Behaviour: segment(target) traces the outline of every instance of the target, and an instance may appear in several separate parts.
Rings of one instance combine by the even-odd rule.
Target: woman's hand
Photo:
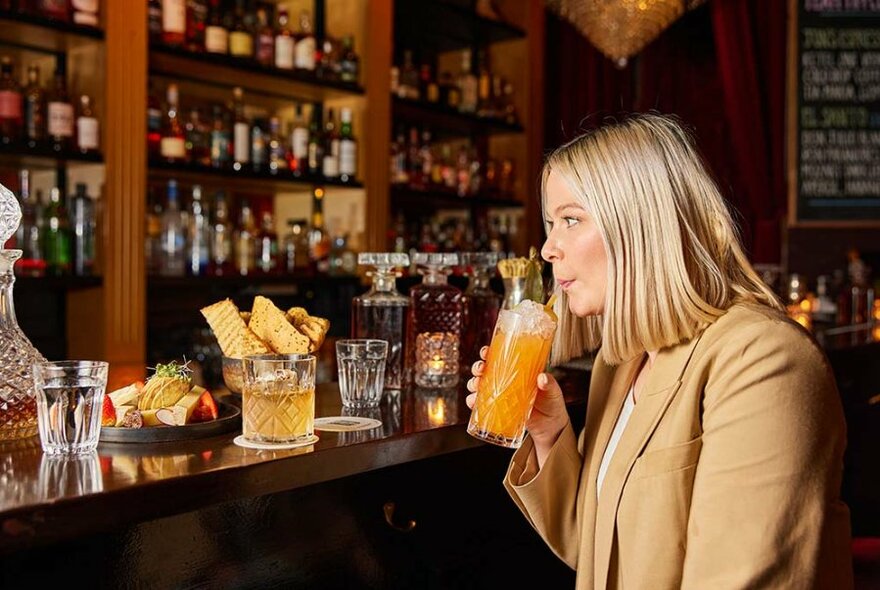
[[[547,373],[540,373],[536,381],[537,393],[534,405],[526,425],[528,431],[534,442],[540,465],[560,434],[569,422],[569,418],[561,389],[555,379]],[[474,363],[472,370],[473,377],[467,382],[467,387],[471,394],[467,396],[466,401],[469,408],[473,408],[475,401],[480,379],[485,369],[485,363],[488,347],[484,346],[480,351],[481,360]]]

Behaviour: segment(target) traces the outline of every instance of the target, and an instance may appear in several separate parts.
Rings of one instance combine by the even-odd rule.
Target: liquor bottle
[[[335,113],[333,108],[329,108],[323,136],[324,142],[324,150],[322,168],[322,173],[324,177],[334,179],[339,176],[339,165],[340,143],[339,135],[336,130]]]
[[[87,195],[87,185],[79,182],[76,186],[76,192],[71,202],[70,222],[72,227],[73,251],[73,273],[77,276],[91,276],[94,272],[94,267],[96,255],[96,217],[94,201]]]
[[[461,103],[461,89],[456,85],[450,72],[445,71],[441,74],[439,83],[440,89],[440,103],[454,110],[458,110]]]
[[[458,255],[453,253],[433,253],[417,252],[413,259],[423,277],[421,283],[410,288],[410,305],[407,329],[407,366],[414,368],[416,384],[425,387],[448,387],[456,385],[459,378],[459,353],[463,311],[462,290],[447,283],[452,267],[459,263]]]
[[[224,109],[221,105],[214,105],[212,114],[213,118],[212,128],[210,138],[210,156],[212,168],[219,169],[224,169],[230,166],[231,158],[231,134],[228,126]]]
[[[251,150],[251,168],[255,173],[264,173],[268,165],[268,146],[269,142],[268,137],[266,121],[259,119],[254,121],[251,131],[250,152]]]
[[[210,261],[211,227],[207,205],[203,201],[202,186],[194,185],[192,191],[192,197],[190,208],[187,248],[187,272],[192,276],[201,276],[207,273]]]
[[[159,156],[162,136],[162,110],[158,99],[153,92],[152,85],[152,79],[149,83],[147,113],[147,135],[148,153],[151,158],[155,158]]]
[[[492,81],[487,62],[488,58],[485,50],[481,50],[478,54],[478,89],[476,114],[481,117],[490,117],[494,115],[494,106],[492,98]]]
[[[61,276],[69,274],[71,262],[71,241],[68,217],[66,210],[63,204],[60,190],[56,187],[51,189],[49,204],[45,213],[43,232],[43,257],[46,262],[46,273],[51,276]]]
[[[255,252],[256,230],[254,217],[248,201],[242,201],[238,228],[235,233],[234,243],[235,269],[238,274],[245,276],[252,273],[255,269]]]
[[[229,211],[224,192],[218,192],[215,197],[214,218],[211,237],[211,260],[210,271],[217,276],[230,274],[233,270],[233,249],[232,245],[233,231],[229,219]]]
[[[171,163],[181,163],[185,161],[186,157],[185,132],[179,118],[179,97],[177,85],[172,83],[167,86],[167,104],[162,129],[160,147],[160,157],[165,161]]]
[[[419,160],[421,167],[421,172],[420,176],[423,187],[427,188],[432,182],[434,166],[434,152],[432,142],[431,130],[425,129],[422,132],[421,142],[419,150]]]
[[[280,122],[278,117],[271,117],[269,123],[268,152],[268,166],[270,174],[276,174],[287,169],[286,151],[280,133]]]
[[[291,273],[308,270],[310,265],[308,235],[307,224],[305,219],[287,219],[287,225],[288,229],[283,242],[283,268],[287,273]]]
[[[208,12],[208,0],[186,0],[186,50],[198,53],[206,51],[205,40]]]
[[[504,111],[503,115],[505,122],[511,125],[516,125],[518,122],[518,117],[513,96],[514,91],[512,82],[506,81],[503,86],[503,99]]]
[[[422,173],[423,169],[421,161],[421,153],[419,139],[419,133],[417,127],[410,127],[409,141],[407,149],[408,187],[418,190],[422,190],[426,187]]]
[[[261,7],[256,11],[255,51],[255,56],[258,63],[265,67],[273,67],[275,59],[275,34],[270,24],[268,14],[265,8]]]
[[[312,26],[311,16],[307,10],[303,10],[300,14],[299,23],[299,31],[297,37],[295,48],[295,69],[313,72],[316,68],[316,41]]]
[[[211,167],[211,155],[210,132],[201,117],[201,112],[199,108],[194,107],[190,111],[189,119],[185,126],[185,148],[189,161],[199,166]]]
[[[167,186],[167,199],[165,208],[161,218],[161,232],[160,236],[161,250],[161,259],[160,274],[164,276],[184,276],[186,268],[186,229],[180,207],[178,183],[174,180],[169,180]]]
[[[352,128],[352,113],[350,108],[341,108],[341,121],[339,143],[339,179],[343,182],[349,182],[355,180],[357,173],[357,141],[353,135]]]
[[[312,208],[312,219],[308,237],[310,265],[315,272],[325,274],[329,271],[329,258],[330,242],[329,237],[324,227],[323,200],[325,195],[323,188],[317,187],[313,189]]]
[[[478,80],[471,70],[471,54],[470,50],[464,50],[462,53],[461,72],[458,79],[458,84],[461,94],[461,101],[458,107],[459,111],[465,113],[472,113],[476,112],[478,103]]]
[[[420,99],[419,82],[419,73],[413,62],[413,55],[411,50],[404,50],[404,62],[400,72],[400,81],[398,93],[401,98],[416,100]]]
[[[420,92],[425,101],[434,104],[438,103],[440,99],[440,94],[439,85],[432,75],[431,66],[428,64],[422,64],[420,72],[420,82],[421,88]]]
[[[261,227],[257,240],[256,251],[256,259],[257,269],[264,274],[274,274],[280,269],[279,258],[279,247],[278,238],[274,228],[274,221],[271,212],[265,211],[262,216]]]
[[[72,20],[74,24],[90,26],[95,27],[99,26],[98,16],[99,12],[99,0],[71,0]]]
[[[7,144],[19,142],[22,136],[23,119],[22,112],[22,92],[14,76],[14,66],[11,58],[4,56],[0,62],[0,143]]]
[[[361,253],[358,257],[358,264],[374,268],[366,274],[372,278],[371,290],[352,299],[352,337],[360,339],[368,338],[386,340],[388,344],[384,388],[395,390],[401,389],[405,383],[404,362],[405,328],[410,300],[397,291],[395,281],[398,275],[397,268],[408,268],[410,262],[407,254],[393,253]]]
[[[175,47],[181,47],[185,44],[186,24],[186,5],[185,0],[162,0],[162,34],[161,39],[164,44]]]
[[[29,11],[32,15],[64,22],[70,22],[70,8],[68,0],[33,0],[29,3],[31,10]]]
[[[46,266],[43,254],[41,230],[42,215],[40,209],[40,204],[30,192],[30,172],[22,169],[19,173],[19,198],[22,214],[21,222],[16,233],[16,244],[22,251],[22,256],[18,264],[19,274],[25,276],[42,276],[45,272]]]
[[[397,133],[395,141],[391,144],[391,183],[397,185],[403,185],[407,184],[409,178],[407,164],[407,156],[405,132],[403,127],[399,127]]]
[[[289,29],[289,18],[288,11],[281,7],[278,12],[275,41],[275,57],[274,64],[276,68],[284,70],[292,70],[294,66],[295,40]]]
[[[161,256],[161,223],[162,207],[156,194],[156,188],[152,185],[148,185],[147,190],[147,205],[145,235],[145,265],[148,276],[157,274],[162,263]]]
[[[254,54],[254,42],[253,35],[246,20],[245,0],[235,0],[235,8],[233,20],[233,26],[229,35],[229,54],[235,57],[251,59]]]
[[[47,98],[47,133],[53,149],[58,152],[70,150],[70,144],[73,138],[74,126],[74,109],[68,98],[66,82],[66,71],[63,60],[58,60],[56,66],[54,80],[54,85]]]
[[[479,351],[481,347],[490,343],[501,304],[502,297],[490,288],[491,273],[498,263],[499,254],[490,252],[463,252],[461,256],[461,262],[468,270],[470,278],[464,294],[461,353],[461,369],[463,374],[468,374],[473,363],[480,359]]]
[[[76,142],[78,151],[83,154],[94,154],[98,152],[100,147],[100,130],[99,123],[92,109],[91,98],[87,95],[80,96],[80,106],[78,115],[76,121]]]
[[[250,160],[251,136],[251,128],[245,116],[243,97],[243,90],[239,87],[233,88],[233,111],[234,115],[233,132],[233,149],[234,153],[233,162],[233,168],[238,171],[242,169]]]
[[[162,4],[161,0],[148,0],[147,12],[148,14],[148,32],[150,43],[157,43],[162,41],[163,22],[162,21]]]
[[[224,21],[224,13],[221,4],[221,0],[210,0],[210,3],[205,30],[205,51],[208,53],[224,55],[228,54],[229,44],[229,31]]]
[[[293,128],[290,134],[291,148],[291,157],[290,168],[295,176],[300,176],[304,174],[308,168],[309,154],[309,132],[303,110],[302,104],[297,104],[295,108]]]
[[[41,84],[39,66],[31,65],[28,69],[28,84],[24,91],[24,133],[26,145],[32,148],[41,144],[45,141],[46,133],[46,94]]]
[[[357,83],[359,78],[359,68],[360,70],[359,58],[354,49],[354,41],[353,37],[349,35],[344,37],[342,41],[342,53],[340,61],[340,73],[339,78],[342,82],[351,83]]]
[[[312,112],[312,116],[309,127],[307,167],[308,174],[316,176],[321,174],[324,156],[324,148],[320,132],[320,110],[313,107]]]

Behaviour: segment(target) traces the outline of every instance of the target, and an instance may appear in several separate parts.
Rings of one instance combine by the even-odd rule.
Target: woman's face
[[[578,202],[558,173],[551,171],[547,179],[544,216],[549,226],[549,233],[541,252],[543,258],[552,265],[557,286],[563,289],[568,297],[570,312],[579,317],[603,314],[607,277],[607,254],[598,229],[586,211]]]

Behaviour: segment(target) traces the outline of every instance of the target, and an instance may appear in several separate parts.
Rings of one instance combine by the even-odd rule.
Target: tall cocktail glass
[[[537,377],[545,369],[556,328],[556,318],[546,311],[543,305],[525,299],[513,310],[501,310],[487,355],[485,369],[479,383],[476,399],[468,426],[468,433],[484,441],[510,448],[517,448],[521,445],[525,432],[525,426],[535,398]]]

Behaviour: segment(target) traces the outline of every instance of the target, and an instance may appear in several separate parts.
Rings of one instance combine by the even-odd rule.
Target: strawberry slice
[[[199,399],[191,415],[190,422],[204,422],[217,419],[219,414],[217,405],[215,400],[209,391],[205,391]]]
[[[116,422],[116,411],[111,398],[106,394],[103,401],[101,425],[111,427],[115,426]]]

